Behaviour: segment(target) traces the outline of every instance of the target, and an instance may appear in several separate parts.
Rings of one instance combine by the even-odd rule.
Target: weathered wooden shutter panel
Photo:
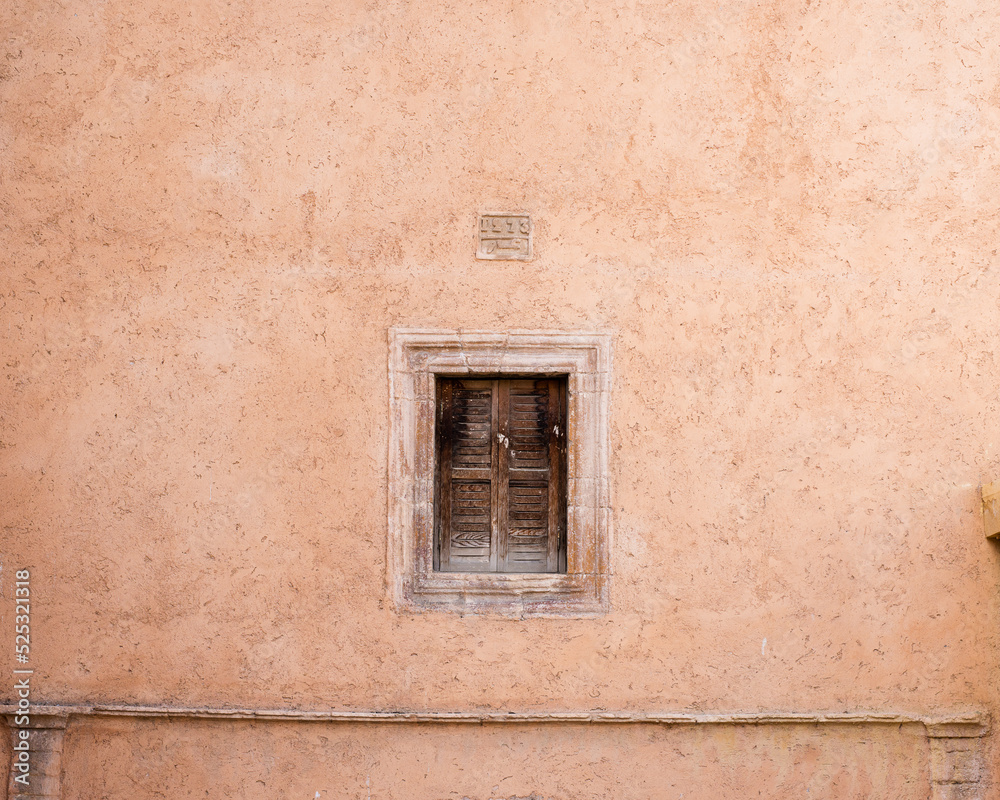
[[[504,380],[500,395],[502,442],[504,446],[500,473],[501,517],[501,570],[505,572],[557,572],[561,521],[559,488],[561,475],[557,426],[560,420],[559,382],[551,379],[529,380]]]
[[[495,508],[496,475],[496,394],[494,381],[442,380],[439,390],[439,471],[438,482],[439,504],[439,569],[446,571],[492,572],[496,566]]]
[[[491,380],[439,379],[438,384],[437,450],[438,456],[435,568],[443,571],[524,573],[565,571],[565,381],[557,379],[495,379]]]

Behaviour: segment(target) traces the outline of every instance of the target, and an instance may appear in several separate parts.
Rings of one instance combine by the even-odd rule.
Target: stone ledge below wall
[[[216,720],[249,720],[282,722],[462,724],[590,724],[679,726],[858,725],[903,725],[928,738],[930,755],[931,800],[982,800],[987,776],[982,740],[990,731],[990,716],[975,711],[948,716],[866,711],[852,712],[806,712],[698,713],[579,711],[547,711],[506,712],[494,711],[308,710],[232,708],[187,708],[114,704],[32,706],[28,726],[15,726],[16,705],[0,705],[16,745],[21,727],[31,729],[32,772],[41,779],[28,794],[14,780],[17,751],[13,751],[7,800],[31,797],[58,800],[62,796],[60,764],[64,732],[69,717],[117,717]]]

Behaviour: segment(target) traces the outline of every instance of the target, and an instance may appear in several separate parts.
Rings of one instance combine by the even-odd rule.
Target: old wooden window
[[[612,336],[602,332],[393,329],[390,333],[389,408],[388,586],[399,610],[410,612],[436,611],[530,616],[603,614],[608,610],[612,532],[609,430],[611,399]],[[469,441],[455,443],[456,431],[464,432]],[[451,522],[461,516],[463,532]],[[443,395],[451,391],[448,410]],[[461,401],[456,415],[455,392]],[[549,559],[554,541],[556,558]]]
[[[460,378],[437,377],[434,570],[443,572],[496,573],[566,573],[566,405],[567,383],[566,378],[532,377]]]

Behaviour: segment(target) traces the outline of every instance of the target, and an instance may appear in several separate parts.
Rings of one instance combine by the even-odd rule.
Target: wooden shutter
[[[435,568],[445,571],[522,573],[565,571],[565,379],[438,379],[436,518]]]
[[[473,380],[440,380],[438,388],[438,531],[438,568],[445,571],[480,572],[497,570],[496,512],[497,396],[495,381]]]

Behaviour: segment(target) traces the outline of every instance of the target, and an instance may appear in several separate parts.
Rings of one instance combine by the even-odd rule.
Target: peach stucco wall
[[[1000,478],[1000,236],[1000,6],[979,0],[715,0],[499,3],[17,0],[0,5],[0,666],[12,666],[13,569],[32,569],[34,703],[313,709],[887,712],[929,717],[999,712],[1000,554],[983,534],[978,485]],[[387,575],[388,331],[393,326],[449,329],[603,331],[612,334],[610,613],[592,619],[400,612]],[[269,786],[287,770],[298,797],[418,798],[518,796],[639,798],[689,796],[927,797],[927,742],[895,728],[425,727],[98,719],[80,714],[65,730],[63,797],[293,797]],[[475,261],[476,214],[525,210],[535,223],[531,263]],[[615,769],[658,790],[615,784]],[[506,783],[502,747],[523,778]]]
[[[622,800],[709,800],[764,797],[789,798],[831,797],[839,800],[922,797],[927,783],[925,745],[908,731],[859,736],[849,729],[804,732],[787,728],[765,734],[753,727],[719,731],[618,728],[612,730],[581,727],[535,729],[516,727],[475,729],[441,727],[416,733],[404,726],[355,729],[316,726],[232,724],[165,727],[116,722],[97,723],[70,733],[63,766],[68,774],[82,776],[63,793],[66,800],[142,796],[141,787],[155,787],[168,797],[302,798],[378,798],[618,798]]]

